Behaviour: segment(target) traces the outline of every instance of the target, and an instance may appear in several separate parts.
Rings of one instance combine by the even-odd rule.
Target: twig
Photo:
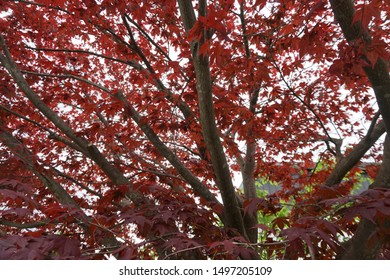
[[[36,228],[48,225],[49,223],[51,224],[54,222],[47,219],[48,220],[34,222],[28,223],[19,223],[3,219],[1,219],[0,222],[1,225],[18,228],[21,229]]]
[[[380,116],[382,114],[378,111],[374,116],[371,123],[369,128],[367,132],[365,137],[366,139],[370,139],[371,137],[371,135]]]
[[[60,11],[66,13],[70,15],[71,13],[57,6],[46,5],[44,4],[36,3],[32,1],[22,0],[11,0],[14,2],[18,2],[30,5],[36,5],[34,6],[44,7]]]
[[[124,16],[127,20],[131,23],[144,35],[146,39],[160,51],[169,61],[173,61],[172,60],[166,52],[150,37],[146,31],[133,20],[125,13]]]

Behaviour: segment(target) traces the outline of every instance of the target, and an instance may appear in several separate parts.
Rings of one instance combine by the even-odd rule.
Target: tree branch
[[[339,254],[338,258],[347,259],[374,259],[378,256],[379,251],[386,240],[382,237],[377,237],[368,244],[367,240],[375,234],[377,227],[373,222],[367,219],[363,218],[359,224],[357,229],[352,239],[346,244],[345,251]],[[386,131],[390,132],[390,81],[389,70],[386,63],[383,58],[379,57],[374,65],[364,66],[363,68],[373,88]],[[361,44],[371,45],[372,39],[368,31],[364,31],[360,21],[352,22],[355,14],[354,2],[351,0],[329,0],[336,20],[340,26],[345,37],[349,43],[362,39]],[[384,153],[381,167],[372,187],[378,186],[390,189],[390,136],[387,134],[384,144]],[[364,54],[360,57],[368,62],[370,61]],[[388,219],[382,222],[389,223]],[[388,230],[388,224],[385,229]]]
[[[170,61],[172,61],[172,60],[166,52],[150,37],[146,31],[133,20],[125,13],[124,15],[125,19],[126,19],[136,27],[145,37],[153,46],[155,46],[158,51],[165,57]]]
[[[277,65],[275,60],[273,56],[271,55],[275,67],[281,76],[281,78],[284,83],[292,95],[297,99],[312,113],[322,129],[327,137],[328,141],[325,141],[326,147],[327,145],[327,150],[333,154],[335,156],[337,156],[336,152],[330,147],[329,142],[329,141],[337,145],[333,139],[329,134],[324,124],[319,116],[315,110],[304,100],[300,97],[286,80],[284,75],[282,71],[278,65]]]
[[[169,149],[159,138],[149,126],[145,123],[141,123],[139,113],[131,106],[127,102],[122,93],[118,93],[118,98],[120,95],[124,98],[120,98],[123,103],[124,100],[125,107],[126,105],[131,116],[134,120],[140,127],[148,138],[156,147],[160,152],[177,170],[182,177],[193,187],[194,191],[207,200],[216,203],[220,204],[213,194],[193,175]],[[62,78],[72,78],[84,82],[93,86],[113,96],[112,91],[104,86],[97,84],[83,78],[70,74],[58,75],[42,73],[38,73],[25,71],[27,73],[42,76],[48,76]],[[93,154],[99,152],[92,146],[88,149],[88,153],[93,155]]]
[[[217,186],[219,187],[224,205],[229,208],[226,212],[228,226],[235,228],[246,238],[248,238],[244,225],[239,203],[237,199],[233,184],[230,176],[230,172],[218,131],[215,120],[215,116],[213,100],[212,83],[209,61],[207,55],[199,56],[196,45],[200,43],[193,40],[190,44],[194,63],[196,78],[197,76],[196,86],[198,94],[198,100],[200,112],[200,117],[203,135],[208,151],[210,152],[212,165],[215,173]],[[181,17],[187,34],[192,28],[196,22],[195,13],[191,1],[182,0],[178,0]]]
[[[53,221],[49,219],[42,221],[33,222],[27,223],[19,223],[7,220],[1,219],[0,222],[1,225],[17,228],[22,229],[26,229],[42,227],[53,223]]]
[[[0,45],[5,55],[0,54],[0,61],[14,79],[16,83],[26,96],[40,112],[75,143],[79,146],[83,153],[93,160],[98,165],[114,184],[121,185],[125,185],[129,186],[129,190],[128,197],[137,204],[144,203],[144,196],[137,191],[132,189],[132,183],[122,174],[120,170],[110,163],[97,148],[92,143],[88,143],[85,139],[78,137],[70,126],[52,110],[48,107],[30,87],[13,60],[11,55],[9,52],[2,35],[0,33]]]
[[[245,199],[252,199],[257,197],[256,183],[255,182],[254,173],[256,166],[255,154],[256,152],[256,142],[253,138],[253,123],[250,123],[247,132],[246,147],[245,160],[242,169],[242,173],[244,192]],[[258,221],[257,212],[252,215],[245,215],[244,219],[247,233],[249,238],[252,243],[256,243],[258,238],[258,231],[256,227]],[[251,59],[251,53],[249,47],[249,40],[247,35],[245,15],[245,1],[240,2],[240,12],[239,16],[240,20],[246,59]],[[261,84],[260,80],[257,85],[252,88],[248,93],[249,99],[249,110],[255,118],[256,105],[258,101]],[[251,69],[249,74],[253,77],[254,76],[253,69]]]
[[[83,154],[84,153],[82,149],[76,144],[72,142],[68,139],[61,136],[52,130],[33,120],[27,117],[23,116],[23,115],[8,108],[3,105],[0,105],[0,109],[1,109],[22,119],[35,125],[48,133],[48,138],[50,138],[60,142]]]
[[[32,1],[22,0],[12,0],[10,1],[16,2],[25,3],[23,4],[33,5],[41,7],[49,8],[51,9],[60,11],[70,15],[71,13],[57,6],[48,5],[37,3]]]
[[[219,204],[218,200],[215,197],[199,180],[199,179],[192,174],[184,165],[176,155],[162,142],[158,136],[148,124],[142,121],[142,119],[140,115],[128,101],[121,91],[116,96],[119,100],[123,102],[127,114],[134,120],[144,133],[152,144],[153,144],[163,157],[167,159],[175,168],[180,175],[188,182],[196,193],[208,201],[213,202]]]
[[[157,89],[166,93],[166,99],[179,108],[183,115],[187,120],[196,119],[198,118],[192,111],[186,103],[179,98],[175,97],[172,91],[168,90],[164,85],[157,77],[153,77],[154,82]],[[88,51],[82,50],[58,49],[40,48],[36,48],[26,47],[38,51],[61,52],[67,52],[82,53],[99,57],[118,62],[129,65],[135,69],[150,75],[151,73],[140,64],[134,60],[126,61],[106,56],[96,53]],[[78,76],[71,74],[54,74],[38,73],[27,71],[23,71],[25,73],[43,76],[62,78],[72,78],[86,83],[101,89],[105,91],[105,88],[100,88],[101,86],[97,84]],[[204,148],[202,148],[202,143],[198,141],[196,144],[198,148],[200,154],[203,160],[206,160]]]
[[[34,157],[26,147],[17,139],[9,132],[8,132],[1,122],[0,125],[0,138],[5,145],[15,154],[23,160],[27,168],[36,175],[39,179],[50,191],[58,200],[61,203],[65,205],[70,205],[74,206],[79,209],[78,205],[62,186],[54,180],[47,174],[38,171],[34,158]]]
[[[386,127],[386,131],[390,131],[390,77],[387,65],[383,58],[379,57],[375,65],[365,66],[363,68],[367,76],[370,81],[378,102],[379,109]],[[351,43],[351,42],[362,38],[364,43],[368,45],[370,44],[372,40],[370,34],[364,31],[360,21],[356,21],[353,25],[352,23],[355,12],[354,4],[352,0],[330,0],[330,1],[335,18],[339,24],[347,41]],[[370,61],[366,57],[362,56],[366,61]]]
[[[85,54],[102,58],[116,62],[117,62],[131,66],[134,68],[138,69],[142,69],[142,66],[137,62],[133,60],[124,60],[116,58],[115,58],[101,54],[90,51],[74,49],[62,49],[42,48],[37,48],[31,47],[26,45],[25,47],[28,49],[34,50],[35,51],[54,52],[76,53],[78,53]]]
[[[370,131],[366,135],[359,143],[355,145],[348,155],[344,157],[339,160],[331,173],[328,178],[325,182],[325,185],[332,186],[340,183],[345,176],[361,159],[365,154],[375,143],[385,132],[384,122],[380,122]]]
[[[80,187],[82,189],[83,189],[89,193],[90,193],[101,198],[102,196],[101,194],[84,185],[83,183],[79,182],[73,178],[57,169],[53,167],[51,169],[55,172],[60,176],[74,183]]]

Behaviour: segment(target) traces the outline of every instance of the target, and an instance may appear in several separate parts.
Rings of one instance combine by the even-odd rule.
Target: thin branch
[[[187,151],[193,155],[197,156],[201,158],[201,155],[200,154],[189,147],[188,147],[185,145],[181,144],[177,142],[173,142],[167,141],[165,143],[173,145],[176,147],[182,148],[183,149]]]
[[[114,184],[121,185],[125,185],[129,186],[128,193],[128,197],[130,197],[135,204],[145,203],[145,197],[138,191],[133,189],[131,183],[123,174],[119,169],[109,162],[105,156],[101,153],[97,147],[83,138],[77,136],[73,129],[60,117],[40,99],[40,97],[32,90],[15,63],[7,47],[3,37],[0,33],[0,45],[5,55],[0,54],[0,61],[14,79],[16,83],[22,91],[35,107],[49,120],[60,130],[66,135],[82,149],[84,154],[94,161],[102,170]],[[80,78],[81,81],[86,79]],[[95,86],[95,82],[91,84]]]
[[[336,156],[336,152],[331,148],[328,142],[329,141],[333,143],[333,144],[337,145],[333,140],[333,139],[329,134],[324,124],[319,116],[310,105],[301,98],[290,85],[286,80],[284,75],[282,71],[278,65],[277,64],[273,56],[271,54],[272,59],[274,63],[274,66],[277,70],[281,76],[281,78],[284,83],[292,95],[300,101],[314,116],[326,135],[328,139],[328,141],[325,141],[328,150],[335,156]]]
[[[372,120],[369,128],[366,134],[365,138],[370,139],[371,136],[374,130],[376,124],[380,116],[381,115],[379,111],[374,115],[374,116]]]
[[[180,250],[174,252],[169,254],[164,257],[164,260],[169,259],[171,257],[179,254],[182,253],[195,250],[204,248],[207,246],[203,245],[198,245],[193,247]]]
[[[30,5],[36,5],[34,6],[44,7],[60,11],[70,15],[71,13],[57,6],[48,5],[37,3],[32,1],[22,0],[11,0],[14,2],[18,2]]]
[[[147,40],[159,50],[162,55],[166,57],[169,61],[173,61],[172,60],[166,52],[152,39],[146,31],[133,20],[125,13],[124,16],[128,21],[132,24],[144,35]]]
[[[163,143],[159,137],[149,125],[145,122],[144,122],[139,114],[134,108],[127,100],[123,93],[119,91],[115,97],[122,101],[125,108],[125,112],[134,120],[147,137],[149,140],[160,153],[164,157],[174,166],[177,171],[186,181],[193,189],[196,193],[208,201],[215,203],[220,204],[213,194],[210,191],[207,187],[203,185],[201,181],[195,176],[191,172],[173,152]]]
[[[250,56],[250,52],[248,38],[247,34],[245,17],[244,13],[244,9],[245,1],[241,1],[240,6],[240,10],[239,17],[241,22],[241,26],[243,35],[244,44],[246,57],[249,58]]]
[[[193,40],[190,44],[196,77],[196,85],[198,96],[198,105],[200,113],[200,120],[202,128],[202,133],[208,150],[211,156],[211,160],[216,180],[217,185],[221,192],[222,199],[225,206],[229,208],[229,211],[226,211],[226,225],[233,227],[239,231],[241,235],[248,239],[239,203],[236,197],[236,193],[233,185],[229,167],[224,151],[216,123],[215,112],[213,100],[213,95],[212,82],[208,55],[200,56],[196,45],[201,43]],[[183,0],[178,0],[179,9],[184,26],[187,34],[192,29],[196,21],[194,8],[191,1]]]
[[[39,48],[31,47],[26,45],[25,47],[28,49],[34,50],[35,51],[54,52],[76,53],[80,53],[98,57],[116,62],[118,62],[124,64],[129,65],[137,69],[141,68],[143,67],[136,62],[137,61],[131,60],[124,60],[108,56],[90,51],[85,50],[73,49],[63,49],[43,48]]]
[[[124,15],[125,19],[126,19],[137,28],[152,45],[156,47],[156,48],[162,55],[168,59],[168,61],[172,61],[172,60],[169,56],[149,35],[146,31],[133,20],[125,13]],[[181,68],[181,72],[180,70],[182,76],[186,82],[189,82],[190,80],[185,74],[183,70]],[[126,28],[128,28],[127,26]]]
[[[41,73],[37,72],[27,71],[22,70],[21,72],[25,74],[29,74],[38,76],[47,77],[53,77],[67,79],[74,79],[85,83],[95,87],[108,93],[111,93],[107,88],[99,84],[93,82],[87,79],[80,77],[76,75],[70,74],[57,74]]]
[[[125,26],[127,30],[130,37],[131,43],[131,49],[135,51],[144,63],[149,71],[152,75],[155,75],[156,73],[150,62],[146,57],[143,52],[139,47],[133,35],[131,28],[126,19],[127,19],[126,15],[125,13],[122,19]],[[155,78],[160,87],[165,89],[165,87],[161,81],[157,78]]]
[[[81,153],[83,153],[83,151],[79,146],[67,139],[61,136],[52,130],[33,120],[25,116],[4,106],[5,105],[0,105],[0,109],[1,109],[18,117],[26,121],[31,123],[45,131],[49,133],[48,137],[63,143],[68,146],[80,152]]]
[[[93,190],[81,183],[76,180],[70,176],[62,172],[54,167],[52,167],[52,170],[56,172],[59,176],[63,177],[79,186],[81,188],[94,195],[98,196],[100,198],[103,196],[99,193]]]
[[[53,224],[53,221],[49,219],[48,219],[41,221],[34,222],[28,223],[20,223],[7,220],[3,219],[0,219],[0,224],[6,226],[13,227],[17,228],[22,229],[36,228],[45,226],[49,224]]]

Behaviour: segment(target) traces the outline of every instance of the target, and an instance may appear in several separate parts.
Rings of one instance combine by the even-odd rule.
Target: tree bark
[[[376,125],[371,133],[367,135],[356,145],[354,147],[347,156],[341,158],[337,163],[335,167],[332,171],[325,183],[325,185],[330,186],[334,185],[339,184],[346,175],[361,159],[365,154],[375,143],[385,132],[384,122],[381,122]]]
[[[390,78],[388,68],[386,63],[380,56],[375,65],[363,67],[366,74],[369,79],[375,94],[382,117],[386,127],[386,131],[390,131]],[[333,12],[336,20],[339,24],[347,41],[350,43],[358,39],[363,39],[368,45],[371,41],[371,38],[369,34],[363,30],[360,21],[356,21],[353,25],[352,23],[355,12],[353,0],[330,0]],[[366,59],[366,61],[371,61],[366,57],[361,57]]]
[[[377,235],[377,225],[366,219],[362,219],[358,226],[358,228],[351,240],[344,244],[344,251],[339,254],[337,258],[344,259],[376,259],[382,245],[385,240],[383,236]],[[373,65],[367,66],[363,68],[371,84],[374,91],[383,120],[386,131],[390,131],[390,78],[388,68],[385,62],[382,58],[378,58],[377,62]],[[371,38],[369,34],[363,30],[359,20],[352,24],[355,11],[353,0],[330,0],[331,6],[336,20],[340,26],[347,41],[351,43],[361,38],[366,44],[370,44]],[[381,168],[372,186],[375,187],[379,186],[383,188],[390,188],[390,140],[387,135],[384,145],[384,155]],[[370,59],[365,58],[367,62]]]
[[[354,259],[358,260],[365,259],[376,259],[382,246],[389,237],[379,234],[377,225],[368,219],[363,218],[359,224],[354,236],[343,246],[344,250],[339,254],[338,258],[343,259]],[[383,162],[374,183],[369,187],[371,188],[380,187],[390,189],[390,136],[387,134],[384,145],[384,153]],[[389,227],[389,219],[383,223]]]
[[[216,182],[221,194],[224,205],[225,213],[227,220],[226,226],[234,228],[242,235],[248,239],[241,212],[241,208],[237,199],[235,190],[232,181],[228,165],[215,121],[215,116],[213,100],[212,83],[208,54],[201,55],[197,52],[204,39],[197,41],[193,41],[190,43],[195,71],[196,77],[196,87],[198,95],[198,99],[202,132],[207,148],[210,153],[212,163],[216,178]],[[183,0],[178,0],[179,7],[182,20],[185,29],[188,34],[196,22],[196,16],[191,1]],[[201,6],[199,3],[200,13],[204,13],[207,6],[204,0]]]

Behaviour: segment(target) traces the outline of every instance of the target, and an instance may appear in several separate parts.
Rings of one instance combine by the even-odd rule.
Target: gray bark
[[[200,113],[200,120],[202,128],[202,132],[208,151],[210,152],[211,160],[216,178],[216,182],[221,194],[225,209],[226,222],[228,227],[232,227],[238,230],[244,237],[248,238],[241,213],[241,207],[236,197],[236,193],[232,182],[229,168],[225,155],[216,124],[213,100],[212,83],[209,61],[207,55],[199,55],[198,50],[204,39],[203,37],[199,42],[191,41],[191,48],[196,77],[196,87],[198,94],[198,101]],[[191,29],[194,25],[196,21],[196,16],[191,1],[183,0],[179,0],[178,2],[182,20],[185,29],[188,34]],[[205,1],[200,7],[199,13],[206,13]]]
[[[378,236],[374,243],[367,244],[368,239],[376,234],[377,226],[370,221],[362,219],[355,234],[351,240],[344,245],[344,250],[339,254],[338,258],[345,259],[375,259],[379,253],[381,247],[384,241],[383,237]],[[373,88],[387,133],[390,129],[390,81],[389,70],[386,63],[382,58],[379,57],[375,65],[369,66],[363,68]],[[331,6],[336,20],[340,26],[347,41],[352,42],[358,39],[361,39],[368,44],[372,41],[369,34],[364,31],[359,21],[352,23],[355,12],[354,3],[352,0],[330,0]],[[390,182],[389,178],[390,170],[390,142],[389,137],[386,137],[383,161],[381,168],[373,186],[380,186],[386,188],[390,188]]]

